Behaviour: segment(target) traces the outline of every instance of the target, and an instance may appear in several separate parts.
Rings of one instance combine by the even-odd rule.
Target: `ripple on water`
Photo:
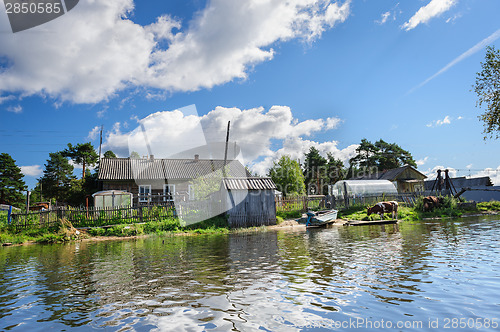
[[[334,228],[303,232],[269,232],[212,236],[155,238],[95,243],[79,243],[76,251],[75,244],[2,248],[0,252],[0,330],[82,329],[137,330],[250,330],[284,331],[331,328],[333,323],[357,319],[394,321],[415,320],[426,322],[430,319],[449,317],[480,318],[496,318],[500,304],[497,296],[500,292],[500,244],[500,222],[492,219],[474,218],[455,221],[427,221],[385,226]]]

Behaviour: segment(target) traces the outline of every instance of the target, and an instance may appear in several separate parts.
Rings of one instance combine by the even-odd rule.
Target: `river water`
[[[500,222],[498,217],[475,217],[443,221],[403,222],[397,225],[346,227],[333,227],[328,229],[264,231],[224,235],[170,236],[118,241],[85,242],[56,245],[37,245],[0,248],[0,330],[4,331],[70,331],[102,330],[119,331],[292,331],[351,330],[436,331],[461,329],[465,331],[500,330]]]

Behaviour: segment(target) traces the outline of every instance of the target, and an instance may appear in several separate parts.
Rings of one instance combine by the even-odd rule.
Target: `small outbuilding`
[[[249,227],[267,225],[276,225],[276,217],[275,194],[276,186],[270,178],[249,177],[243,178],[223,178],[221,186],[221,199],[228,218],[229,227]]]
[[[341,180],[332,185],[329,186],[329,195],[335,197],[336,200],[340,199],[371,196],[394,195],[398,194],[397,190],[395,186],[391,181],[387,180]]]
[[[124,191],[118,190],[107,190],[105,191],[100,191],[93,194],[92,196],[94,199],[94,207],[102,209],[126,207],[130,207],[132,204],[132,193]]]

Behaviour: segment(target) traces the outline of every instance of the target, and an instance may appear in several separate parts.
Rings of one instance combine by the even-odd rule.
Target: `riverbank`
[[[256,227],[241,229],[229,229],[225,218],[217,217],[194,225],[182,226],[178,220],[172,218],[140,224],[129,224],[113,225],[105,227],[95,227],[75,228],[63,220],[57,228],[49,229],[30,229],[18,232],[4,225],[0,229],[0,245],[4,246],[11,245],[17,245],[59,243],[74,241],[105,241],[144,238],[152,235],[163,236],[193,236],[203,234],[220,234],[280,230],[294,230],[301,231],[305,229],[305,225],[297,223],[294,219],[286,219],[278,218],[278,225]],[[477,203],[475,209],[461,208],[457,205],[444,207],[428,212],[421,212],[418,207],[400,207],[398,214],[399,221],[412,221],[464,217],[480,215],[496,214],[500,213],[500,202]],[[339,211],[339,218],[334,225],[342,225],[348,220],[363,220],[368,221],[381,219],[378,215],[366,216],[366,206],[355,206],[343,211]],[[385,219],[390,219],[390,215],[386,214]]]

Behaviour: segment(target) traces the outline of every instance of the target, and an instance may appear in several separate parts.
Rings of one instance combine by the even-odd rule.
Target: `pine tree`
[[[21,173],[21,169],[15,164],[15,160],[7,153],[0,153],[0,203],[9,205],[18,206],[22,205],[24,201],[23,191],[26,190],[26,186],[23,180],[24,175]]]
[[[320,155],[319,150],[314,147],[310,147],[310,151],[305,154],[304,168],[303,172],[308,195],[309,194],[323,194],[326,187],[329,182],[328,176],[327,163],[328,163],[327,159]]]
[[[73,173],[74,167],[70,165],[68,159],[63,156],[61,152],[57,152],[55,153],[50,153],[45,168],[43,176],[38,180],[42,185],[44,198],[53,198],[60,202],[66,202],[71,188],[71,180],[75,179]]]
[[[82,175],[82,180],[85,176],[86,172],[86,166],[91,166],[95,165],[98,161],[99,157],[96,152],[94,148],[90,142],[81,144],[81,142],[75,146],[68,142],[68,148],[61,152],[62,156],[71,158],[76,164],[80,164],[83,166]]]

